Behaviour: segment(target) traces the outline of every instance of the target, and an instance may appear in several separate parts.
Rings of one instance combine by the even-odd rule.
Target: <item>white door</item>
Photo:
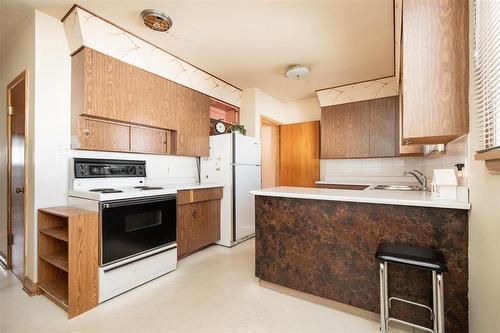
[[[255,207],[254,196],[249,192],[253,190],[260,189],[261,177],[261,171],[260,166],[250,165],[235,165],[234,170],[234,174],[235,182],[234,186],[235,192],[235,240],[238,240],[255,233]]]
[[[239,164],[260,165],[261,163],[260,140],[254,137],[244,136],[239,134],[235,134],[235,159],[234,163]]]

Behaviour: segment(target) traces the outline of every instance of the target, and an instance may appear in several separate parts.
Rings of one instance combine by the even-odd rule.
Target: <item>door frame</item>
[[[7,209],[7,239],[8,243],[7,248],[7,269],[12,270],[12,244],[9,244],[9,239],[12,234],[12,163],[12,114],[10,109],[11,105],[11,90],[24,80],[25,98],[25,107],[24,111],[25,115],[25,122],[24,127],[25,131],[24,136],[24,190],[25,188],[23,204],[23,230],[24,234],[23,239],[23,272],[25,279],[27,275],[27,269],[26,265],[27,261],[27,244],[26,240],[27,234],[27,222],[29,185],[28,181],[29,169],[28,149],[29,135],[29,101],[28,78],[27,70],[24,70],[13,80],[7,85],[6,92],[7,124]]]
[[[277,182],[276,186],[280,186],[280,173],[279,175],[281,161],[280,156],[281,131],[281,125],[283,124],[273,119],[266,116],[260,115],[260,121],[259,126],[260,124],[259,135],[259,140],[261,140],[262,134],[262,128],[264,123],[267,123],[268,125],[275,126],[278,128],[278,144],[277,151],[278,149],[277,156],[277,172],[276,174],[277,178]],[[262,184],[262,177],[263,173],[261,171],[261,186]],[[261,150],[261,162],[262,160],[262,148]],[[262,146],[262,141],[261,143],[261,148]]]

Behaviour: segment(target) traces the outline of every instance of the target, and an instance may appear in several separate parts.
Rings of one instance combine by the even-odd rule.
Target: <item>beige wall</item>
[[[478,147],[477,140],[479,132],[475,115],[475,111],[473,83],[471,78],[470,86],[471,90],[470,99],[470,147],[469,151],[470,165],[470,199],[472,208],[470,213],[469,224],[469,317],[470,323],[469,332],[478,333],[500,332],[500,321],[499,317],[500,301],[500,174],[489,174],[483,162],[474,160],[474,154]],[[470,21],[470,74],[473,70],[472,29],[473,18],[471,14]],[[472,0],[470,12],[472,15]]]
[[[7,143],[6,125],[7,119],[5,110],[6,104],[6,88],[9,83],[19,75],[22,71],[26,70],[28,79],[28,94],[29,103],[26,115],[26,120],[29,126],[28,135],[30,139],[27,143],[28,149],[28,160],[25,162],[33,164],[34,106],[35,76],[35,16],[33,15],[19,25],[22,28],[18,30],[16,36],[10,36],[8,45],[2,45],[1,67],[0,86],[0,121],[0,233],[0,251],[7,255],[7,182],[7,151],[6,153]],[[29,191],[26,197],[28,208],[28,212],[32,212],[34,197],[33,191]],[[26,238],[27,243],[33,242],[33,233],[28,231]],[[34,175],[32,170],[28,175],[29,183],[33,184]],[[32,220],[33,215],[28,213],[27,220]]]
[[[321,114],[321,109],[318,98],[316,96],[314,97],[308,98],[290,102],[284,104],[285,123],[298,123],[310,121],[320,120]]]
[[[260,137],[261,118],[265,118],[273,121],[279,124],[285,124],[305,122],[320,119],[321,109],[317,97],[313,97],[285,103],[283,103],[271,96],[256,88],[251,88],[243,91],[240,113],[240,123],[244,125],[247,130],[247,135],[256,137]]]

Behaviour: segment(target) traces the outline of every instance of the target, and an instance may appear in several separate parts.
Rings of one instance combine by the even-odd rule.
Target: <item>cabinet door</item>
[[[178,110],[178,126],[176,139],[177,141],[177,155],[190,156],[209,156],[209,137],[210,127],[209,110],[210,104],[209,97],[185,87],[177,85],[176,89],[177,97],[177,102],[174,107]]]
[[[77,149],[102,150],[105,151],[128,151],[130,147],[129,130],[128,126],[104,122],[81,117],[78,120],[78,133],[76,142],[73,143],[72,148]]]
[[[369,157],[369,129],[370,131],[369,123],[370,119],[369,112],[369,102],[357,102],[340,105],[326,107],[322,108],[321,117],[321,158],[346,158]]]
[[[177,208],[178,212],[177,231],[177,249],[179,258],[183,257],[216,242],[220,239],[220,200],[210,200],[208,201],[203,201],[186,204],[180,204]]]
[[[146,110],[144,102],[147,95],[148,79],[147,72],[128,64],[93,50],[85,48],[85,103],[84,114],[120,121],[140,123],[146,125],[154,125],[145,120]]]
[[[177,208],[177,254],[178,258],[184,257],[188,252],[188,227],[191,223],[191,216],[192,212],[191,205],[178,205]]]
[[[398,97],[393,97],[382,98],[369,101],[370,109],[370,157],[387,157],[396,156],[397,152],[397,109],[398,105],[397,101]]]
[[[220,239],[220,200],[199,202],[187,205],[191,207],[191,217],[188,226],[188,252],[191,253],[207,246],[215,242]]]
[[[408,140],[410,144],[431,144],[446,143],[468,132],[468,57],[469,53],[468,38],[468,1],[447,0],[437,1],[405,0],[403,8],[403,41],[402,45],[403,55],[402,69],[403,101],[403,137]]]
[[[403,111],[402,102],[403,98],[401,94],[398,97],[398,107],[399,105],[398,112],[398,156],[423,156],[423,145],[407,145],[403,137]]]
[[[167,154],[167,131],[154,129],[135,127],[131,127],[130,132],[130,150],[136,152],[150,153],[159,154]]]

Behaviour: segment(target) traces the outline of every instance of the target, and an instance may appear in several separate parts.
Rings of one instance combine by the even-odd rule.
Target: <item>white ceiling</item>
[[[393,0],[271,1],[125,1],[111,0],[103,1],[81,0],[0,0],[3,4],[1,22],[2,41],[6,41],[6,36],[12,36],[18,24],[28,17],[34,8],[39,9],[60,19],[74,2],[185,60],[242,89],[256,87],[284,102],[312,96],[315,90],[393,75],[394,58],[393,29]],[[166,12],[173,20],[173,26],[168,33],[153,32],[142,25],[139,16],[144,8],[154,8]],[[302,64],[312,68],[311,76],[301,80],[287,79],[284,75],[286,67],[295,64]]]

